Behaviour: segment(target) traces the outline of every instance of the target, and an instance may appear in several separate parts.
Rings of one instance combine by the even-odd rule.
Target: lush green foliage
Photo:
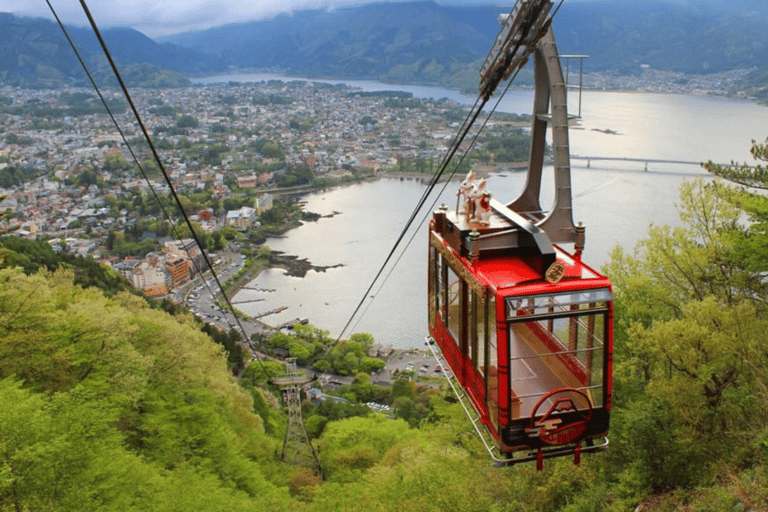
[[[324,330],[297,325],[293,336],[275,335],[265,343],[288,350],[305,362],[355,378],[318,404],[302,403],[302,412],[325,475],[325,480],[277,460],[288,422],[272,380],[285,372],[281,363],[252,361],[235,382],[222,348],[197,328],[193,318],[177,311],[174,317],[115,286],[107,297],[99,288],[76,285],[77,265],[64,265],[46,244],[5,245],[0,276],[0,510],[55,508],[62,510],[138,509],[351,510],[579,511],[648,509],[663,510],[761,510],[768,498],[768,352],[764,253],[766,197],[714,182],[694,181],[682,185],[679,205],[680,227],[652,226],[633,252],[617,248],[604,270],[613,280],[615,295],[615,383],[609,451],[584,457],[580,467],[567,460],[548,460],[542,473],[527,465],[504,469],[493,469],[463,412],[445,390],[422,386],[402,377],[386,389],[371,383],[370,334],[357,334],[333,347]],[[392,406],[389,419],[364,405],[369,400]],[[87,271],[95,285],[108,286],[94,268]],[[214,333],[227,347],[235,340],[231,334]]]
[[[112,270],[99,264],[91,258],[58,253],[53,250],[51,245],[44,241],[35,241],[11,236],[0,238],[0,266],[20,267],[28,274],[34,273],[41,269],[52,271],[61,268],[71,269],[74,273],[75,282],[83,286],[94,286],[109,294],[127,290],[131,287],[124,278]]]
[[[617,248],[606,270],[616,286],[616,323],[615,367],[616,397],[612,433],[612,448],[606,464],[620,504],[634,501],[644,492],[684,489],[696,493],[729,468],[761,468],[767,454],[764,447],[768,417],[768,354],[765,350],[768,322],[765,300],[764,263],[755,264],[753,256],[743,250],[745,240],[765,238],[763,234],[740,222],[743,211],[739,207],[746,193],[715,182],[705,184],[702,180],[682,184],[679,206],[682,227],[651,226],[648,238],[642,241],[631,255]],[[752,196],[752,200],[765,204],[765,199]]]
[[[262,510],[284,493],[263,476],[272,460],[275,442],[264,435],[260,420],[252,414],[251,399],[240,390],[225,366],[221,349],[197,329],[191,316],[172,317],[159,310],[151,309],[144,300],[122,292],[109,300],[96,288],[83,289],[73,283],[70,271],[42,272],[27,276],[20,269],[0,269],[0,378],[5,379],[0,387],[2,453],[0,491],[0,510],[48,508],[56,504],[64,509],[120,509],[133,502],[140,508],[175,508],[179,482],[185,477],[191,478],[183,487],[191,503],[193,494],[213,505],[219,498],[233,507]]]
[[[22,168],[12,165],[0,169],[0,187],[5,188],[9,188],[20,185],[24,183],[29,182],[45,174],[48,170],[36,170],[32,168]],[[6,143],[18,143],[18,137],[13,134],[8,134],[5,139]],[[17,142],[11,142],[15,140]]]
[[[513,163],[526,161],[529,157],[531,138],[528,132],[518,127],[505,127],[500,130],[495,130],[485,135],[480,141],[482,149],[475,151],[476,157],[480,162],[509,163]]]

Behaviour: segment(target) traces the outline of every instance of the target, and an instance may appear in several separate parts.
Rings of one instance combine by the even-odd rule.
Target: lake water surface
[[[288,277],[279,268],[263,272],[249,287],[268,291],[242,290],[233,300],[246,314],[253,315],[287,305],[286,311],[262,319],[273,326],[303,316],[336,338],[346,325],[359,302],[365,298],[361,311],[342,335],[346,338],[353,332],[370,332],[378,342],[400,348],[423,346],[426,329],[426,228],[423,224],[409,232],[376,286],[366,293],[425,188],[421,180],[384,179],[306,195],[306,210],[328,216],[290,231],[285,238],[269,239],[268,246],[322,266],[344,265],[324,272],[310,272],[303,278]],[[715,162],[752,162],[749,151],[752,140],[764,141],[768,135],[768,108],[745,101],[699,96],[613,92],[584,92],[581,123],[570,131],[571,155]],[[573,218],[587,225],[584,261],[597,268],[607,261],[610,249],[617,244],[630,248],[645,235],[649,223],[677,223],[675,206],[681,181],[698,176],[711,179],[698,165],[648,164],[641,162],[597,161],[572,160]],[[433,87],[399,86],[366,81],[344,81],[367,90],[406,90],[419,97],[450,98],[470,104],[475,100],[452,91]],[[487,187],[502,203],[517,197],[526,179],[523,172],[507,172],[491,176]],[[508,92],[498,110],[505,112],[528,113],[532,109],[533,91],[519,90]],[[455,182],[450,184],[437,203],[455,204]],[[544,197],[551,197],[551,179],[544,182]],[[252,79],[289,78],[263,74],[251,75]],[[221,79],[246,81],[241,74]],[[419,221],[428,217],[432,207],[419,214]]]

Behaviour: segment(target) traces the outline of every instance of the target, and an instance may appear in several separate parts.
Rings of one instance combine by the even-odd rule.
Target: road
[[[218,287],[210,272],[206,272],[203,279],[200,275],[181,290],[176,292],[175,299],[185,304],[191,311],[203,321],[228,329],[233,328],[239,331],[239,326],[232,313],[221,308],[214,301],[213,297],[219,293]],[[386,367],[376,375],[372,375],[372,381],[382,385],[389,385],[402,374],[410,375],[414,378],[428,378],[440,383],[439,378],[443,376],[442,370],[425,346],[423,351],[395,349],[388,355]],[[238,247],[231,244],[217,256],[222,261],[216,268],[217,275],[222,283],[241,270],[245,262],[245,257],[238,252]],[[254,333],[262,333],[269,328],[257,320],[246,320],[240,317],[240,323],[249,341]],[[351,384],[352,377],[329,375],[325,380]]]
[[[185,304],[191,312],[205,322],[211,323],[227,329],[234,328],[239,330],[239,326],[232,312],[221,308],[214,300],[220,291],[216,282],[209,271],[197,277],[174,296],[176,300]],[[228,244],[226,248],[217,256],[222,262],[215,266],[216,274],[222,284],[242,269],[245,263],[245,256],[239,253],[237,245]],[[256,321],[247,321],[240,317],[240,322],[248,339],[255,333],[264,331],[263,324]]]

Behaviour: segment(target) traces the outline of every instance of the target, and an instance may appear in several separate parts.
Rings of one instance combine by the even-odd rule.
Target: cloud
[[[126,26],[134,28],[151,37],[155,37],[174,33],[204,29],[221,25],[270,18],[282,13],[306,9],[332,8],[370,3],[366,0],[91,0],[86,2],[97,24],[102,28],[113,26]],[[54,18],[45,0],[0,0],[0,12],[10,12],[18,15]],[[88,25],[88,21],[78,0],[49,0],[60,18],[67,24],[82,26]],[[437,0],[439,4],[454,5],[498,5],[493,0]],[[671,1],[693,3],[710,3],[716,0],[666,0]],[[392,2],[400,0],[382,0]],[[570,2],[583,0],[565,0]]]
[[[151,37],[180,32],[204,29],[225,24],[242,22],[270,18],[282,13],[305,9],[331,8],[368,3],[359,0],[143,0],[93,0],[85,2],[97,24],[103,28],[114,26],[127,26],[137,29]],[[45,0],[25,0],[20,7],[18,0],[0,0],[0,12],[9,12],[21,16],[42,17],[52,19],[53,16]],[[88,21],[78,0],[48,0],[64,23],[81,26],[88,25]]]

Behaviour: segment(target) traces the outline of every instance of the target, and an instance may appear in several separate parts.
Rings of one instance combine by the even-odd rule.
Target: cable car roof
[[[503,295],[541,293],[563,290],[574,290],[598,287],[610,287],[608,279],[580,261],[575,259],[555,245],[557,260],[563,265],[565,271],[560,281],[552,283],[542,279],[541,256],[519,256],[503,255],[482,257],[475,261],[472,266],[477,276]]]

